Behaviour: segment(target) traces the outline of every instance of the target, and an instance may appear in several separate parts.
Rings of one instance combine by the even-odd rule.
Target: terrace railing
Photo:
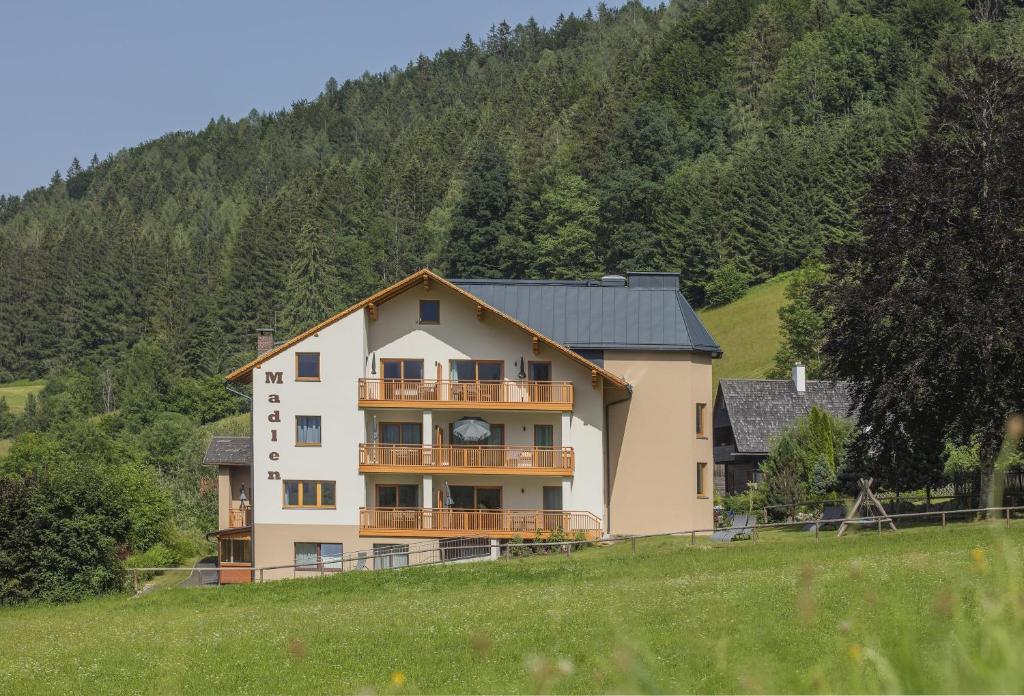
[[[591,513],[582,511],[501,509],[481,510],[442,508],[361,508],[360,513],[360,533],[367,536],[413,536],[436,537],[475,535],[503,538],[518,536],[529,538],[560,531],[571,537],[581,533],[588,538],[596,538],[602,535],[601,519]]]
[[[492,445],[444,445],[436,446],[365,443],[359,445],[359,467],[361,473],[391,472],[429,473],[433,471],[443,471],[449,473],[487,473],[566,476],[572,474],[574,467],[574,451],[572,447],[508,446]]]
[[[413,407],[417,404],[427,405],[433,408],[459,408],[470,405],[480,408],[531,408],[541,410],[571,410],[574,398],[573,383],[568,381],[544,382],[523,380],[481,381],[468,382],[444,380],[374,379],[360,378],[358,385],[358,398],[361,406],[376,406]]]

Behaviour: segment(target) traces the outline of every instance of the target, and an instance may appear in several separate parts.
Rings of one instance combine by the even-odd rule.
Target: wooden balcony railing
[[[561,530],[570,538],[580,532],[589,539],[598,538],[602,534],[601,519],[589,512],[573,511],[500,509],[496,510],[475,510],[440,508],[360,508],[360,535],[365,536],[423,537],[438,538],[475,535],[497,538],[510,538],[517,535],[527,539]]]
[[[572,476],[574,465],[574,452],[572,447],[499,446],[480,445],[458,446],[448,445],[438,446],[375,444],[364,443],[359,446],[359,473],[436,473],[442,471],[449,473],[547,475],[554,476]]]
[[[461,408],[469,404],[477,408],[555,410],[572,410],[574,394],[572,382],[501,381],[464,382],[444,380],[412,380],[372,379],[360,378],[358,386],[358,395],[360,406],[384,407],[398,407]]]
[[[229,528],[238,528],[252,525],[252,508],[238,509],[229,509]]]

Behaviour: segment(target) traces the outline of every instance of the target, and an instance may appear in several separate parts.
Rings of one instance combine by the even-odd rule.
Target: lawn
[[[20,380],[8,383],[0,384],[0,398],[5,398],[8,405],[12,412],[19,413],[24,410],[26,401],[30,394],[37,394],[45,387],[45,380],[40,379],[38,380]]]
[[[699,312],[700,318],[724,351],[724,357],[713,362],[714,387],[717,392],[718,380],[724,378],[762,378],[771,367],[780,341],[778,310],[785,303],[784,292],[791,274],[782,274],[762,284],[751,288],[745,296],[727,305]]]
[[[456,566],[419,568],[214,589],[164,589],[136,598],[114,597],[57,607],[40,606],[0,609],[0,693],[108,692],[191,693],[284,692],[654,692],[959,691],[1024,690],[1024,662],[1018,658],[1024,627],[1017,576],[1003,567],[1021,568],[1024,521],[1010,528],[974,523],[884,533],[864,532],[842,539],[799,532],[777,532],[724,546],[678,539],[640,540],[635,558],[628,543],[563,555]]]

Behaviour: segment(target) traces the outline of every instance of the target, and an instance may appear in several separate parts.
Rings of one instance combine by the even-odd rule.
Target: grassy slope
[[[724,351],[724,357],[713,362],[713,373],[715,389],[720,378],[762,378],[771,367],[780,341],[778,311],[784,303],[784,292],[789,279],[789,274],[782,274],[763,284],[754,287],[742,298],[730,304],[700,312],[699,316]]]
[[[24,410],[26,401],[29,394],[36,394],[44,388],[45,384],[45,380],[20,380],[3,384],[0,384],[0,397],[5,398],[12,412],[19,413]]]
[[[342,576],[220,589],[167,589],[134,599],[113,597],[67,606],[0,609],[0,692],[277,692],[421,692],[764,691],[849,690],[944,691],[995,688],[990,682],[959,682],[948,674],[951,622],[970,626],[982,610],[973,593],[994,583],[1002,547],[1020,568],[1024,526],[1018,521],[1008,533],[998,525],[963,524],[877,535],[865,531],[843,539],[797,532],[766,534],[759,543],[690,547],[685,539],[642,540],[633,559],[628,543],[561,556]],[[1003,690],[1021,691],[1024,668],[1016,658],[1021,634],[1008,641],[1012,676],[1000,675]],[[880,659],[897,672],[896,684],[871,678]]]

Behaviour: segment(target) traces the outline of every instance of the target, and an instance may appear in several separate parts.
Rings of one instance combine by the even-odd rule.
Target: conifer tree
[[[338,290],[331,256],[327,247],[324,232],[314,223],[308,222],[303,225],[298,237],[296,251],[285,288],[286,300],[282,317],[283,325],[289,335],[296,334],[326,319],[340,309],[337,304]]]

